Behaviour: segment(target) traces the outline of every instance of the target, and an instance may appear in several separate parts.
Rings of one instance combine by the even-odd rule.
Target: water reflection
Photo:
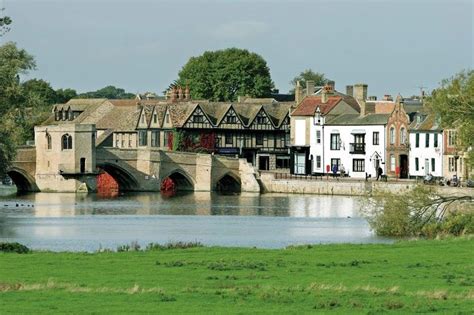
[[[370,231],[367,222],[358,215],[359,199],[349,197],[270,194],[251,194],[229,195],[225,196],[207,192],[182,193],[172,198],[165,198],[158,193],[123,194],[115,198],[104,198],[91,194],[63,194],[41,193],[2,198],[0,205],[0,241],[18,241],[35,248],[54,250],[95,250],[101,246],[111,248],[135,240],[140,243],[178,241],[199,241],[209,245],[232,246],[282,247],[291,244],[340,242],[382,242],[386,240],[375,237]]]

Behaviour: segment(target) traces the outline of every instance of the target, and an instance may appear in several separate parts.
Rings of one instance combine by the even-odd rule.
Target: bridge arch
[[[175,184],[176,184],[177,190],[186,191],[194,191],[195,182],[194,181],[192,177],[190,176],[184,171],[180,169],[175,169],[170,172],[167,173],[167,175],[162,177],[161,179],[161,183],[167,178],[168,178],[172,179]]]
[[[8,176],[12,179],[12,180],[16,186],[18,192],[32,192],[39,191],[34,178],[25,171],[19,168],[15,167],[11,168],[7,171]]]
[[[139,184],[137,179],[128,171],[122,167],[116,164],[112,163],[102,163],[97,165],[97,167],[103,170],[113,177],[116,182],[118,183],[120,191],[133,191],[139,189]]]
[[[234,172],[229,172],[220,177],[220,178],[216,183],[215,190],[222,193],[240,193],[241,191],[241,182],[240,177],[233,173]]]

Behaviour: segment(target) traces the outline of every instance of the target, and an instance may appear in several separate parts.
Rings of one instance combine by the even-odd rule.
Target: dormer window
[[[196,123],[202,123],[204,122],[204,118],[202,114],[197,114],[193,116],[193,122]]]
[[[266,117],[263,115],[259,115],[257,118],[257,124],[265,124],[266,122]]]
[[[322,123],[322,119],[320,110],[319,106],[318,106],[315,112],[314,117],[314,123],[317,125],[321,125]]]

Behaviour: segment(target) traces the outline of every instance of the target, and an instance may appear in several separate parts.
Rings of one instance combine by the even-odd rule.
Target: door
[[[407,178],[408,176],[408,156],[406,155],[400,155],[400,178]]]
[[[425,165],[424,167],[425,175],[428,175],[429,173],[430,168],[428,167],[430,167],[429,163],[429,159],[425,159]]]
[[[305,174],[305,158],[306,154],[304,153],[295,153],[294,158],[294,173],[297,174]]]
[[[80,158],[80,173],[85,173],[85,165],[86,159],[84,158]]]

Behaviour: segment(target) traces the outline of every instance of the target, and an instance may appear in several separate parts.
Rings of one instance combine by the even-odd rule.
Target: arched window
[[[395,144],[395,128],[392,126],[390,129],[390,144]]]
[[[48,133],[46,133],[46,147],[49,151],[50,149],[51,151],[52,145],[51,135]]]
[[[61,141],[62,145],[62,150],[65,150],[72,149],[72,136],[68,134],[64,134],[62,137]]]
[[[406,144],[407,135],[406,134],[406,130],[403,126],[400,131],[400,143],[402,144]]]

